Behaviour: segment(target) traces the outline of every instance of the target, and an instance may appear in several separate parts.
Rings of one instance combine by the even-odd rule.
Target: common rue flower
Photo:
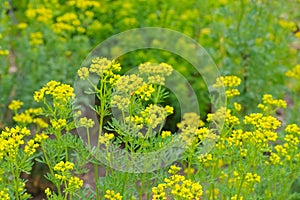
[[[10,197],[8,191],[2,190],[0,190],[0,199],[3,200],[10,200]]]
[[[105,193],[104,197],[108,200],[121,200],[123,199],[121,195],[119,194],[121,193],[117,193],[113,190],[106,190]]]
[[[162,130],[161,135],[163,139],[168,137],[171,136],[172,132],[171,134],[171,131],[163,131]]]
[[[85,80],[87,79],[89,75],[89,71],[87,67],[84,67],[80,68],[77,72],[77,73],[80,79]]]
[[[241,111],[242,107],[241,104],[240,104],[236,102],[234,102],[234,109],[237,111]]]
[[[64,162],[65,161],[61,161],[55,165],[54,168],[55,171],[61,171],[61,172],[73,170],[74,168],[74,163],[68,161]]]
[[[93,127],[95,123],[92,119],[89,119],[85,117],[81,118],[79,120],[79,125],[84,127],[89,128]]]
[[[117,72],[121,70],[120,64],[114,61],[109,60],[106,58],[101,58],[97,57],[92,60],[92,64],[90,66],[89,71],[97,74],[101,77],[105,75],[110,75],[110,76],[114,74],[113,72],[115,71]]]
[[[166,77],[170,76],[172,74],[173,70],[172,66],[165,63],[156,64],[148,62],[144,63],[143,63],[138,66],[139,71],[142,77],[147,77],[148,84],[149,83],[164,85],[165,83]]]
[[[171,165],[168,171],[169,174],[173,174],[173,175],[180,171],[181,169],[182,168],[175,165]]]
[[[239,77],[235,76],[221,76],[216,79],[216,83],[212,86],[215,88],[222,87],[235,87],[240,85],[241,83],[241,79]]]
[[[67,123],[66,119],[62,119],[54,120],[56,119],[51,119],[50,122],[52,126],[55,130],[60,130],[66,126],[67,124]]]
[[[83,180],[80,179],[80,178],[73,176],[68,180],[68,187],[71,188],[79,189],[81,188],[83,184]]]
[[[110,139],[111,141],[114,137],[114,134],[112,133],[105,133],[104,135],[100,135],[99,138],[99,143],[102,144],[109,145]]]
[[[294,78],[296,79],[300,79],[300,64],[298,64],[291,70],[289,70],[284,74],[288,77]]]
[[[13,100],[8,106],[9,109],[15,111],[16,111],[22,107],[23,106],[23,102],[19,100]]]
[[[165,108],[166,113],[169,115],[169,114],[173,114],[174,112],[174,108],[172,106],[166,105]]]
[[[63,105],[69,102],[70,102],[71,99],[75,97],[74,90],[71,86],[67,84],[63,84],[59,82],[55,81],[50,81],[43,87],[39,90],[34,92],[34,100],[37,102],[39,102],[45,99],[46,96],[49,95],[52,97],[54,106],[58,106]]]
[[[143,100],[148,101],[150,98],[153,92],[155,92],[155,90],[153,86],[151,85],[153,84],[149,84],[143,83],[140,87],[139,86],[135,92],[136,95],[142,99],[145,99]]]
[[[43,43],[43,34],[40,32],[34,32],[36,33],[31,33],[30,36],[30,40],[29,44],[32,46],[36,46],[44,44]]]
[[[260,181],[260,176],[255,173],[247,173],[245,177],[245,181],[251,183],[259,183]]]
[[[297,124],[290,124],[286,126],[285,131],[288,133],[295,133],[299,135],[300,135],[300,129]]]

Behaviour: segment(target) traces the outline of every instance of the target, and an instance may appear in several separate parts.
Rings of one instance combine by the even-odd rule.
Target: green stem
[[[95,184],[96,196],[96,200],[100,200],[100,193],[99,188],[98,177],[99,179],[98,174],[99,176],[98,167],[98,166],[95,162],[94,165],[94,174]]]

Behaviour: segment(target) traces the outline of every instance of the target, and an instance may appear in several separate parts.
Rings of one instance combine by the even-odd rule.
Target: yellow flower
[[[114,137],[114,134],[112,133],[105,133],[104,135],[100,135],[99,138],[99,143],[102,144],[109,145],[110,139],[111,141]]]
[[[211,29],[209,28],[205,28],[201,29],[201,34],[206,35],[210,35],[211,31]]]
[[[235,89],[226,90],[225,93],[227,98],[228,98],[240,95],[240,91],[239,93],[238,89],[237,89],[233,88]]]
[[[174,108],[168,105],[166,105],[165,108],[166,113],[169,114],[173,114],[174,110]]]
[[[34,32],[36,33],[31,33],[30,36],[30,40],[29,44],[32,46],[36,46],[44,44],[43,43],[43,34],[40,32]]]
[[[286,72],[285,75],[289,77],[291,77],[296,79],[300,79],[300,64],[297,64],[293,69]]]
[[[286,132],[289,133],[298,133],[296,134],[300,135],[300,129],[297,124],[289,124],[285,129]]]
[[[55,171],[61,171],[61,172],[73,170],[74,168],[74,163],[72,163],[68,161],[64,162],[65,161],[61,161],[55,165],[54,168]]]
[[[164,85],[165,81],[165,77],[169,76],[172,74],[173,70],[172,66],[165,63],[155,64],[148,62],[141,64],[138,67],[139,71],[143,78],[145,75],[148,79],[148,83],[154,83]]]
[[[109,60],[106,58],[101,58],[97,57],[92,60],[92,64],[90,66],[89,71],[97,74],[102,77],[104,75],[113,75],[113,72],[116,71],[118,71],[117,72],[121,70],[120,64],[114,61]]]
[[[169,174],[173,174],[173,175],[180,171],[181,169],[182,168],[175,165],[171,165],[169,170],[168,171]]]
[[[111,101],[111,105],[116,107],[121,110],[126,111],[127,108],[128,110],[130,103],[130,99],[128,97],[124,97],[120,95],[113,95]]]
[[[89,128],[93,127],[95,123],[92,119],[89,119],[85,117],[81,118],[80,117],[79,124],[79,125],[84,127]]]
[[[234,102],[234,107],[236,111],[240,111],[242,108],[241,104],[240,104],[236,102]]]
[[[17,26],[18,29],[23,29],[27,28],[28,24],[26,23],[19,23]]]
[[[68,180],[68,187],[70,188],[74,188],[79,189],[81,188],[83,184],[83,180],[80,179],[80,178],[73,176]]]
[[[121,200],[123,199],[121,195],[119,194],[121,193],[116,193],[115,191],[111,190],[106,190],[104,197],[108,200]]]
[[[39,127],[42,128],[47,128],[49,126],[48,123],[46,123],[43,119],[39,118],[35,118],[31,121],[34,123]]]
[[[152,85],[153,84],[149,84],[143,83],[140,87],[139,86],[135,92],[136,95],[142,99],[146,100],[146,101],[150,99],[152,93],[156,91],[155,90]]]
[[[251,173],[247,173],[245,177],[245,181],[249,182],[249,183],[253,182],[251,183],[260,182],[260,176],[254,173],[255,174]]]
[[[63,128],[67,125],[67,123],[66,119],[59,119],[57,120],[51,119],[50,122],[52,126],[55,130],[59,130]]]
[[[74,90],[70,85],[59,83],[61,82],[53,81],[49,81],[47,84],[38,91],[35,91],[34,96],[34,100],[37,102],[39,102],[45,99],[46,96],[49,95],[52,97],[53,101],[54,107],[63,106],[65,106],[66,103],[70,102],[71,98],[73,98],[75,97]]]
[[[19,100],[14,100],[9,104],[8,108],[11,110],[16,111],[21,108],[21,107],[23,104],[23,102]]]
[[[1,190],[0,191],[0,199],[3,200],[10,200],[10,196],[8,192],[9,191]]]
[[[162,131],[161,134],[162,138],[165,138],[171,136],[172,132],[171,134],[171,131]]]
[[[77,73],[80,78],[80,79],[85,80],[88,78],[89,74],[88,68],[87,67],[83,67],[79,69]]]
[[[9,50],[4,50],[0,49],[0,55],[7,56],[9,55]]]
[[[52,196],[52,193],[50,189],[51,188],[46,188],[45,191],[46,196],[49,198],[53,197]]]
[[[212,86],[215,88],[220,87],[235,87],[240,85],[241,83],[241,79],[239,77],[235,76],[221,76],[216,79],[216,83]]]

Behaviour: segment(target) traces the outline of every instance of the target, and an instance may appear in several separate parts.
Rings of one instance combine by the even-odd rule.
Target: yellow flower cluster
[[[136,92],[137,89],[143,85],[143,79],[137,75],[135,74],[131,74],[133,75],[127,75],[121,76],[119,80],[117,81],[115,87],[116,87],[116,91],[118,94],[118,92],[128,96],[129,97]]]
[[[165,84],[165,78],[171,75],[173,71],[173,67],[165,63],[155,64],[148,62],[146,63],[141,64],[138,66],[139,72],[142,76],[146,76],[148,80],[148,83],[153,83],[163,85]]]
[[[113,95],[111,100],[111,104],[112,106],[116,106],[119,109],[123,111],[128,111],[130,103],[130,98],[121,96],[122,95]]]
[[[9,50],[6,50],[0,49],[0,56],[8,56],[9,54]],[[1,49],[1,45],[0,47]]]
[[[19,29],[24,29],[28,27],[28,24],[23,22],[22,22],[18,24],[17,27]]]
[[[168,171],[169,174],[173,174],[174,175],[181,170],[181,167],[179,167],[175,165],[171,165]]]
[[[152,93],[156,91],[155,90],[153,86],[151,85],[153,84],[149,84],[143,83],[140,87],[139,86],[135,92],[136,95],[142,99],[146,101],[148,101],[150,98]]]
[[[213,161],[213,157],[212,154],[204,153],[206,154],[200,154],[198,157],[199,162],[205,164],[203,165],[208,166],[207,163],[207,162],[212,161]]]
[[[75,176],[72,176],[72,178],[71,176],[69,180],[68,178],[68,186],[69,190],[71,188],[80,189],[83,185],[83,180],[82,180],[79,178]]]
[[[30,139],[27,143],[24,148],[24,152],[28,155],[30,156],[34,154],[35,153],[37,148],[39,147],[41,142],[49,137],[45,134],[36,134],[35,138],[34,139]]]
[[[254,173],[247,173],[245,177],[245,181],[249,183],[255,183],[255,182],[259,183],[261,179],[262,178],[258,175]]]
[[[293,68],[293,69],[286,72],[285,75],[292,78],[299,79],[300,79],[300,64],[299,64],[297,65]]]
[[[101,77],[103,78],[103,76],[111,76],[115,73],[113,72],[119,72],[121,69],[120,63],[115,62],[117,61],[111,60],[113,61],[106,59],[108,58],[101,58],[97,57],[93,59],[92,58],[92,62],[90,66],[89,71],[97,74]]]
[[[241,79],[239,77],[235,76],[221,76],[216,79],[216,83],[212,86],[215,88],[222,87],[235,87],[240,85],[241,83]]]
[[[25,13],[26,17],[32,20],[36,20],[43,23],[48,24],[51,20],[52,22],[53,13],[54,12],[50,9],[42,7],[34,9],[27,9]]]
[[[3,200],[10,200],[10,196],[8,192],[4,190],[0,190],[0,199]]]
[[[174,199],[187,199],[185,200],[195,199],[199,200],[203,193],[202,186],[197,182],[195,182],[189,179],[185,179],[185,177],[181,175],[174,174],[169,178],[165,178],[164,183],[160,183],[157,187],[153,187],[152,190],[153,194],[152,199],[155,200],[163,199],[167,199],[167,195],[172,195]]]
[[[100,3],[98,1],[88,0],[70,0],[65,3],[69,6],[74,6],[81,9],[86,9],[92,7],[100,7]]]
[[[266,161],[266,164],[271,164],[276,165],[277,164],[281,165],[284,163],[280,161],[282,160],[281,159],[279,155],[273,152],[271,152],[269,159],[269,161]]]
[[[48,125],[43,119],[36,117],[37,116],[42,114],[43,112],[42,108],[30,108],[21,113],[18,113],[13,116],[13,120],[18,123],[24,125],[28,125],[32,123],[34,123],[41,128],[45,128],[49,126]]]
[[[240,93],[238,89],[233,88],[233,89],[226,90],[225,93],[226,97],[228,98],[240,95]]]
[[[215,113],[211,113],[207,114],[207,121],[209,122],[214,121],[218,122],[216,121],[224,120],[225,124],[230,125],[236,125],[240,124],[239,118],[231,114],[231,110],[229,109],[224,108],[226,107],[220,107]]]
[[[193,112],[189,112],[191,113],[184,113],[183,118],[181,122],[177,124],[177,127],[183,131],[186,130],[191,129],[195,129],[199,127],[204,125],[204,122],[201,120],[199,115]]]
[[[283,27],[284,28],[288,29],[289,31],[294,32],[297,30],[297,24],[295,22],[291,21],[287,21],[282,19],[283,20],[280,20],[278,21],[279,25]]]
[[[79,122],[79,126],[84,126],[82,127],[90,128],[94,126],[95,122],[91,119],[89,119],[85,117],[81,118],[80,118]]]
[[[34,94],[34,100],[37,102],[44,101],[46,97],[46,95],[50,95],[52,97],[53,101],[55,107],[59,106],[64,105],[69,102],[70,102],[71,98],[73,98],[75,97],[74,90],[71,86],[67,84],[63,84],[59,82],[55,81],[50,81],[43,87],[38,91],[37,90]]]
[[[115,191],[111,190],[106,190],[105,193],[104,197],[108,200],[121,200],[123,199],[121,195],[119,194],[121,193],[116,193]]]
[[[9,128],[7,127],[3,130],[2,131],[0,135],[0,145],[1,143],[0,150],[0,159],[2,159],[7,156],[8,158],[13,159],[16,157],[19,151],[20,146],[24,144],[24,137],[30,135],[30,130],[25,127],[23,128],[17,126],[13,128]]]
[[[292,134],[287,134],[284,138],[284,139],[287,143],[289,148],[291,148],[298,149],[298,145],[300,144],[299,136],[295,136]]]
[[[112,133],[105,133],[104,135],[100,135],[99,138],[99,143],[102,144],[109,145],[110,139],[111,141],[114,137],[114,134]]]
[[[275,130],[280,127],[281,123],[279,120],[272,116],[264,116],[260,113],[251,113],[250,115],[246,115],[244,119],[244,123],[246,124],[250,124],[254,125],[255,129],[260,131],[269,130]]]
[[[242,107],[242,105],[236,102],[234,102],[234,109],[237,111],[241,111]]]
[[[161,136],[163,139],[168,137],[172,135],[171,131],[162,131],[161,134]]]
[[[68,161],[64,162],[65,161],[61,161],[55,165],[54,168],[55,171],[65,172],[66,171],[70,171],[74,169],[74,163]]]
[[[29,44],[32,46],[36,46],[44,44],[43,43],[43,34],[40,32],[36,32],[34,33],[30,33],[30,40]]]
[[[287,104],[286,101],[285,101],[281,99],[277,99],[279,100],[272,98],[274,97],[270,94],[265,94],[262,99],[263,103],[262,104],[258,104],[258,108],[262,109],[265,112],[274,111],[275,109],[282,108],[286,108]]]
[[[288,133],[298,133],[296,134],[300,135],[300,129],[297,124],[290,124],[286,126],[285,131]]]
[[[67,123],[66,119],[56,119],[58,120],[54,119],[51,119],[50,122],[54,130],[60,130],[64,128],[67,124]]]
[[[54,32],[59,34],[65,32],[72,32],[76,31],[80,33],[84,33],[86,31],[84,27],[80,26],[81,24],[81,23],[78,17],[75,13],[66,13],[56,19],[57,22],[52,25],[52,28]]]
[[[201,120],[199,115],[193,112],[189,112],[191,113],[184,113],[183,117],[180,123],[177,124],[177,126],[182,132],[181,136],[180,134],[181,139],[188,145],[185,147],[188,147],[195,141],[199,139],[202,139],[208,135],[209,132],[210,131],[204,128],[201,128],[199,127],[204,126],[204,122]]]
[[[212,85],[214,86],[212,87],[216,88],[225,87],[226,91],[225,92],[227,98],[228,98],[240,95],[240,91],[239,93],[238,89],[232,87],[236,87],[240,85],[241,83],[241,79],[239,77],[235,76],[221,76],[216,79],[216,83]]]
[[[15,112],[23,106],[23,102],[19,100],[13,100],[8,106],[9,109],[15,111]]]
[[[168,114],[165,109],[164,107],[161,107],[157,105],[149,104],[144,111],[141,111],[141,115],[144,120],[144,122],[147,126],[152,128],[153,129],[157,127],[157,126],[162,124],[166,118]]]
[[[89,71],[87,67],[81,67],[77,72],[78,75],[80,79],[85,80],[89,77]]]
[[[68,161],[64,162],[65,161],[61,161],[55,165],[53,169],[57,172],[54,175],[58,182],[63,183],[66,188],[65,187],[65,191],[71,192],[80,189],[83,185],[83,180],[75,176],[72,176],[71,172],[74,168],[74,163]],[[51,189],[47,188],[46,187],[45,192],[48,198],[52,198],[54,195],[54,193],[49,190]]]

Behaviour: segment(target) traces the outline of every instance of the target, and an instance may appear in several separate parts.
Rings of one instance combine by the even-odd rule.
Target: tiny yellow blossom
[[[22,105],[23,107],[23,102],[19,100],[13,100],[8,106],[9,109],[15,111],[16,111],[21,108]]]

